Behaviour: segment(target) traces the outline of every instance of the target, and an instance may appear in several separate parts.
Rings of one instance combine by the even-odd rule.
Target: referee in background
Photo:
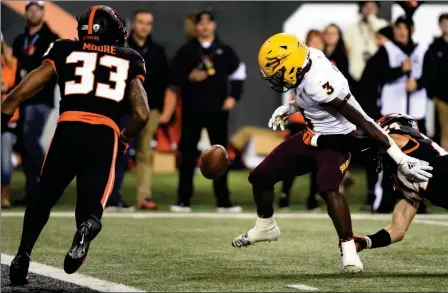
[[[212,13],[208,11],[202,11],[197,14],[195,18],[196,31],[197,35],[178,50],[172,62],[172,71],[173,75],[172,86],[180,88],[182,103],[182,128],[179,149],[181,156],[179,171],[178,202],[169,209],[173,212],[191,212],[190,201],[193,195],[193,177],[199,152],[197,147],[202,128],[206,127],[211,143],[226,146],[228,142],[228,127],[229,111],[234,108],[242,93],[243,82],[246,76],[244,65],[229,46],[225,44],[215,35],[216,25],[215,19]],[[212,183],[217,201],[217,212],[241,212],[241,207],[233,205],[230,199],[226,173]]]

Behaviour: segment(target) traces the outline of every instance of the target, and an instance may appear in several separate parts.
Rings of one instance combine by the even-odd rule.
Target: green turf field
[[[356,276],[339,274],[340,258],[335,235],[330,220],[318,219],[278,219],[283,234],[278,242],[258,244],[249,248],[238,249],[230,246],[232,238],[245,231],[253,225],[253,220],[229,219],[147,219],[105,218],[103,231],[93,243],[86,264],[81,268],[80,273],[149,291],[240,291],[284,291],[291,292],[300,290],[286,288],[292,284],[304,284],[324,291],[379,292],[421,292],[428,291],[439,292],[448,290],[448,280],[446,244],[448,239],[445,227],[417,224],[412,226],[405,241],[387,249],[367,251],[362,253],[365,269],[364,274]],[[51,218],[34,250],[32,260],[61,268],[66,250],[70,247],[74,228],[74,220],[70,218]],[[8,217],[2,219],[2,252],[12,254],[16,251],[21,230],[22,218]],[[357,232],[375,231],[385,225],[385,221],[358,220],[353,223]]]
[[[300,284],[316,288],[321,291],[362,292],[440,292],[448,290],[447,220],[433,220],[432,224],[414,223],[404,241],[389,248],[362,252],[365,269],[364,274],[355,276],[340,274],[340,259],[336,235],[329,219],[277,219],[283,234],[278,242],[258,244],[249,248],[238,249],[231,246],[231,240],[253,226],[255,220],[234,218],[198,218],[193,213],[193,217],[173,218],[120,218],[104,217],[103,222],[103,231],[93,243],[86,264],[78,271],[82,274],[148,291],[170,292],[179,291],[248,291],[293,292],[302,290],[287,288],[288,285]],[[32,255],[34,261],[62,269],[64,255],[71,244],[75,226],[74,219],[70,217],[50,219],[39,240]],[[2,253],[14,255],[20,240],[22,217],[2,217]],[[157,175],[154,180],[154,197],[164,211],[175,199],[177,177],[173,175]],[[249,211],[254,211],[250,187],[247,181],[247,172],[232,172],[230,178],[233,200]],[[196,179],[196,196],[193,207],[195,211],[213,211],[214,201],[210,182],[198,175]],[[353,212],[357,209],[364,199],[364,174],[354,172],[358,184],[347,193]],[[308,177],[296,180],[292,197],[295,209],[303,209],[303,203],[308,191]],[[353,220],[354,230],[359,233],[372,233],[385,226],[388,222],[384,220],[361,220]],[[72,210],[75,199],[75,189],[72,183],[55,210]],[[123,190],[127,201],[134,204],[135,177],[129,173]],[[17,198],[22,194],[23,175],[15,173],[12,191]]]

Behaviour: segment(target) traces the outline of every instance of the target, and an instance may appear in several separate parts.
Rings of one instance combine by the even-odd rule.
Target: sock
[[[341,245],[341,247],[343,255],[347,256],[352,255],[356,255],[357,253],[355,243],[353,239],[350,239],[352,240],[342,242]]]
[[[257,216],[256,227],[263,228],[269,227],[275,224],[275,221],[273,216],[272,216],[268,218],[264,218],[258,217]]]
[[[370,248],[376,248],[385,247],[391,244],[391,238],[389,232],[387,232],[387,231],[383,229],[372,235],[368,235],[367,238],[370,239]]]

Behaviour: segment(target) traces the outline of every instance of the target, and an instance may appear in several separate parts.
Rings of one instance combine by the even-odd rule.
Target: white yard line
[[[302,284],[293,284],[291,285],[287,285],[286,287],[290,288],[297,289],[305,291],[316,291],[320,290],[320,289],[306,285]]]
[[[124,285],[106,281],[83,275],[75,273],[70,275],[66,274],[63,270],[53,267],[38,263],[33,261],[30,265],[29,272],[44,276],[51,278],[85,287],[102,292],[145,292],[145,291],[134,288]],[[7,265],[9,266],[13,258],[13,256],[1,253],[1,264]]]
[[[187,218],[198,219],[255,219],[256,215],[253,213],[236,213],[238,214],[226,213],[200,212],[186,213],[154,212],[127,212],[109,213],[105,212],[103,217],[108,218],[139,218],[143,219],[154,218],[179,218],[183,219]],[[278,213],[273,217],[280,219],[329,219],[328,215],[324,213],[304,213],[299,212],[297,213]],[[352,214],[352,220],[383,220],[387,221],[391,219],[391,214]],[[448,220],[448,214],[431,214],[429,215],[417,215],[414,220]],[[23,217],[25,212],[7,212],[3,211],[0,217]],[[50,217],[74,217],[74,212],[52,212]],[[440,222],[443,225],[448,225],[448,223]]]

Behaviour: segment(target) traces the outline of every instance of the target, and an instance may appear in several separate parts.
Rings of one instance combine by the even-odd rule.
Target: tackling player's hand
[[[367,240],[365,237],[365,236],[357,234],[353,234],[353,239],[355,243],[356,249],[358,253],[367,248],[368,246]],[[342,249],[341,244],[341,239],[339,242],[339,249]]]
[[[434,169],[430,166],[428,162],[417,159],[409,156],[405,154],[398,165],[398,169],[409,181],[418,183],[427,182],[432,177],[432,173],[426,172]]]
[[[288,119],[290,115],[294,113],[291,105],[288,103],[277,108],[272,115],[270,119],[268,124],[269,128],[271,128],[275,131],[278,127],[279,125],[282,132],[285,128],[285,123]]]

